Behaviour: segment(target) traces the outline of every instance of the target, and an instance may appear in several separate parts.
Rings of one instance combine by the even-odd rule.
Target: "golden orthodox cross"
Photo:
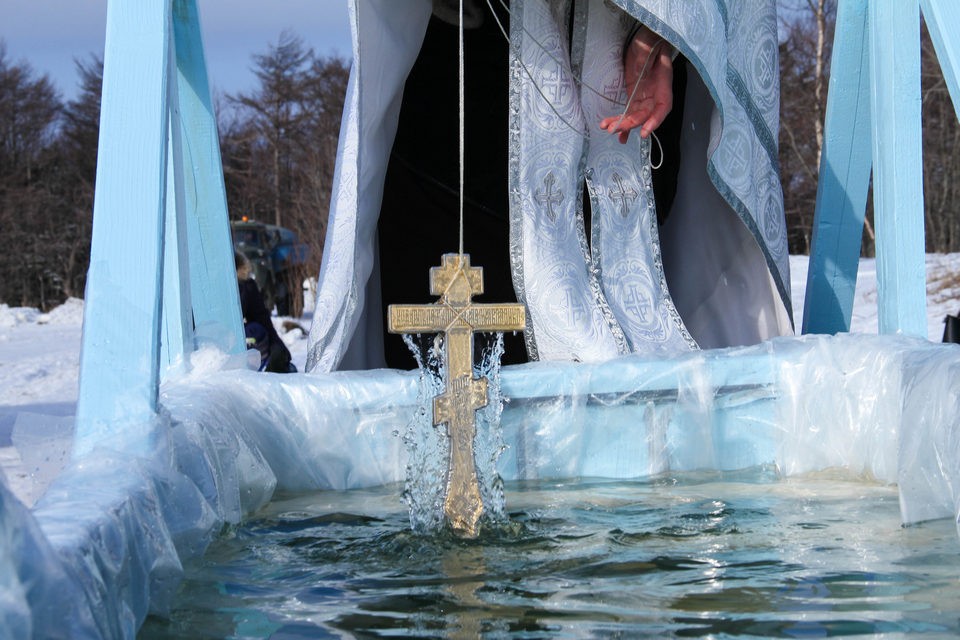
[[[393,333],[417,333],[440,332],[445,334],[446,368],[445,391],[433,401],[433,420],[435,427],[447,422],[450,447],[444,508],[446,519],[454,531],[466,537],[476,537],[478,522],[483,512],[473,445],[476,430],[475,412],[487,404],[487,378],[473,378],[473,333],[479,331],[493,332],[522,331],[525,326],[525,307],[518,303],[490,304],[473,303],[472,297],[483,293],[482,267],[470,267],[469,254],[443,254],[441,266],[430,269],[430,294],[441,297],[436,303],[423,305],[390,305],[388,309],[388,330]]]

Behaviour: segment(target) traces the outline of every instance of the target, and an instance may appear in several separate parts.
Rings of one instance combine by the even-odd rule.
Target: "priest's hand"
[[[624,70],[628,102],[625,112],[601,120],[600,128],[618,136],[621,143],[626,143],[630,130],[640,127],[639,135],[645,138],[660,125],[672,109],[673,93],[672,89],[673,73],[672,47],[658,35],[645,26],[641,26],[627,43],[624,58]]]

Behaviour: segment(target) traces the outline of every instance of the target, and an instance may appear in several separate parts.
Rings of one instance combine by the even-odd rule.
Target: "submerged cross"
[[[430,269],[431,294],[441,297],[436,303],[423,305],[390,305],[388,311],[388,330],[393,333],[414,333],[443,332],[446,337],[446,375],[444,392],[433,399],[434,426],[447,422],[450,445],[444,513],[450,526],[461,535],[474,538],[477,534],[477,524],[483,512],[473,446],[476,431],[475,412],[487,404],[487,379],[473,377],[473,333],[477,331],[499,332],[524,330],[525,312],[523,305],[518,303],[480,304],[472,302],[472,296],[483,293],[482,267],[470,267],[469,254],[444,254],[441,266]]]

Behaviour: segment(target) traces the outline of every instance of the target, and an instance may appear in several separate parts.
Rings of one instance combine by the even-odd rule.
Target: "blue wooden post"
[[[823,146],[820,165],[813,237],[808,271],[802,333],[833,333],[849,331],[861,246],[861,241],[872,160],[870,150],[870,71],[868,63],[868,0],[846,0],[839,3],[832,58]]]
[[[871,101],[873,129],[874,187],[874,206],[877,241],[877,269],[880,334],[898,333],[927,338],[921,113],[920,58],[920,15],[918,2],[881,2],[874,0],[870,5],[870,68],[873,92]]]
[[[90,269],[87,282],[74,453],[79,459],[101,444],[139,454],[148,450],[156,417],[159,382],[165,372],[203,341],[235,353],[245,349],[215,119],[209,92],[195,0],[111,0],[108,4],[102,105]]]
[[[75,456],[82,457],[111,436],[123,430],[129,449],[145,451],[157,404],[160,343],[159,337],[164,217],[167,194],[168,111],[167,98],[168,59],[172,28],[169,0],[110,1],[107,11],[103,88],[90,264],[86,290],[76,425]]]
[[[216,120],[208,82],[196,0],[173,0],[173,14],[178,76],[179,117],[185,143],[182,156],[185,178],[186,221],[188,226],[190,287],[196,338],[199,344],[211,344],[227,352],[240,353],[246,350],[234,264],[233,251]]]
[[[921,9],[937,55],[958,119],[960,119],[960,86],[958,86],[958,73],[960,73],[960,4],[955,0],[920,0]]]
[[[920,66],[918,1],[841,0],[839,5],[828,101],[825,142],[822,156],[803,327],[804,333],[833,333],[849,330],[870,167],[874,169],[874,197],[879,299],[879,332],[926,336],[925,258],[922,179]],[[930,0],[931,7],[940,1]]]
[[[174,48],[170,47],[168,65],[167,103],[169,108],[167,168],[167,192],[164,234],[164,264],[161,316],[162,320],[160,374],[161,380],[174,371],[182,371],[186,365],[186,356],[194,347],[187,233],[187,225],[185,205],[183,152],[184,142],[180,124],[180,114],[177,82],[173,81],[177,74]]]

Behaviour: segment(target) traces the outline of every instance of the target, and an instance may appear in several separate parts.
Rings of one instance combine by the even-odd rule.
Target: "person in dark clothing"
[[[653,0],[595,0],[573,3],[512,0],[508,3],[448,0],[412,3],[359,0],[351,4],[356,52],[343,123],[317,298],[324,311],[314,316],[306,362],[308,370],[407,368],[415,364],[400,336],[383,331],[387,305],[433,303],[427,276],[442,254],[460,250],[485,271],[478,303],[520,301],[527,307],[525,334],[505,336],[504,364],[533,359],[600,362],[629,352],[663,358],[695,349],[745,345],[792,333],[782,198],[773,131],[777,125],[776,9],[773,3],[733,3],[717,16],[700,12],[698,3],[664,3]],[[463,101],[456,85],[463,65]],[[657,132],[655,145],[637,142]]]
[[[261,355],[261,371],[280,373],[296,372],[296,368],[291,362],[291,354],[275,329],[257,283],[250,275],[249,260],[239,252],[235,252],[235,258],[241,309],[248,346],[257,349]]]
[[[426,285],[429,269],[439,263],[441,253],[454,251],[458,245],[459,164],[458,159],[458,92],[438,90],[438,81],[458,77],[457,41],[459,30],[455,15],[442,18],[435,9],[445,3],[437,3],[416,62],[406,80],[396,138],[390,155],[378,225],[380,265],[391,265],[380,272],[383,318],[389,304],[399,301],[422,304],[434,301]],[[473,20],[465,19],[465,48],[472,54],[465,58],[465,88],[466,146],[469,152],[464,188],[465,252],[471,256],[471,263],[484,268],[484,293],[479,302],[516,302],[509,253],[509,206],[505,173],[508,162],[508,126],[507,73],[509,49],[499,25],[509,25],[510,16],[503,6],[480,8]],[[663,151],[668,160],[653,176],[658,212],[668,210],[676,188],[679,150],[672,138],[678,138],[686,74],[677,74],[674,92],[679,94],[678,107],[665,119]],[[386,364],[393,368],[409,368],[414,361],[399,335],[386,334],[384,340]],[[506,333],[502,364],[515,364],[528,360],[522,334]],[[589,199],[584,191],[584,209],[589,218]],[[499,24],[487,11],[496,10]],[[426,143],[423,131],[431,132]]]
[[[417,61],[406,80],[397,133],[388,166],[378,226],[380,265],[390,265],[380,271],[383,318],[389,304],[397,302],[420,304],[435,302],[428,288],[429,269],[439,264],[442,254],[457,251],[459,229],[458,92],[438,89],[438,82],[457,77],[457,26],[435,16],[430,23]],[[464,184],[464,251],[471,256],[471,264],[484,268],[484,293],[477,302],[516,302],[510,270],[508,196],[504,173],[507,165],[507,80],[508,48],[495,21],[487,17],[464,31],[465,45],[474,54],[466,58],[466,118],[470,125],[466,130],[466,143],[470,153]],[[400,335],[384,334],[384,348],[387,367],[407,369],[415,364]],[[503,364],[527,361],[522,334],[506,333]],[[501,20],[508,20],[506,12],[500,8]],[[425,144],[424,131],[431,132]]]

